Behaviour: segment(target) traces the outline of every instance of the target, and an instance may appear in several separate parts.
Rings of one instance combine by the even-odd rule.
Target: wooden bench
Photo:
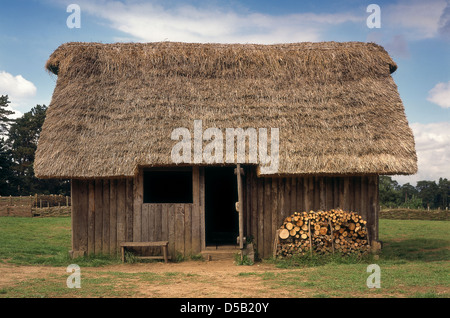
[[[163,256],[139,256],[139,258],[144,259],[164,259],[165,263],[167,263],[169,258],[168,255],[168,241],[157,241],[153,242],[123,242],[120,244],[121,248],[121,252],[122,262],[126,261],[125,260],[125,248],[128,247],[162,247],[163,252]]]

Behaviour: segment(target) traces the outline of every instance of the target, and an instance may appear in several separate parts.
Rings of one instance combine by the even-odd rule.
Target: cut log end
[[[281,229],[283,230],[280,230],[279,237],[282,239],[287,239],[289,236],[290,235],[289,230],[285,229]]]
[[[340,210],[330,210],[332,211],[304,212],[296,212],[292,215],[287,217],[278,231],[278,236],[281,240],[277,242],[276,251],[276,255],[280,257],[291,256],[296,254],[305,255],[305,252],[321,254],[334,253],[336,252],[344,254],[355,253],[365,253],[369,250],[366,223],[360,216],[353,212],[347,212]]]

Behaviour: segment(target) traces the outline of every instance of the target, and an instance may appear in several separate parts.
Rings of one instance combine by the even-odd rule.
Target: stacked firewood
[[[335,253],[346,255],[355,253],[364,254],[370,250],[366,226],[366,221],[361,216],[354,212],[348,212],[341,210],[324,211],[296,212],[285,219],[278,232],[276,251],[277,257],[283,257],[297,255],[304,255],[308,253],[324,254]]]

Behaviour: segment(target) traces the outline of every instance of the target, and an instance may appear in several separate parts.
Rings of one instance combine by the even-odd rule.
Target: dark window
[[[144,203],[193,203],[192,174],[192,170],[153,170],[144,171]]]

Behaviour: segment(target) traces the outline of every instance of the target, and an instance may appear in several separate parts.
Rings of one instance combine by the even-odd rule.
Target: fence
[[[71,209],[71,201],[69,196],[55,195],[39,195],[37,194],[33,196],[12,196],[4,197],[0,196],[0,216],[19,216],[23,217],[46,216],[55,216],[70,215]]]

